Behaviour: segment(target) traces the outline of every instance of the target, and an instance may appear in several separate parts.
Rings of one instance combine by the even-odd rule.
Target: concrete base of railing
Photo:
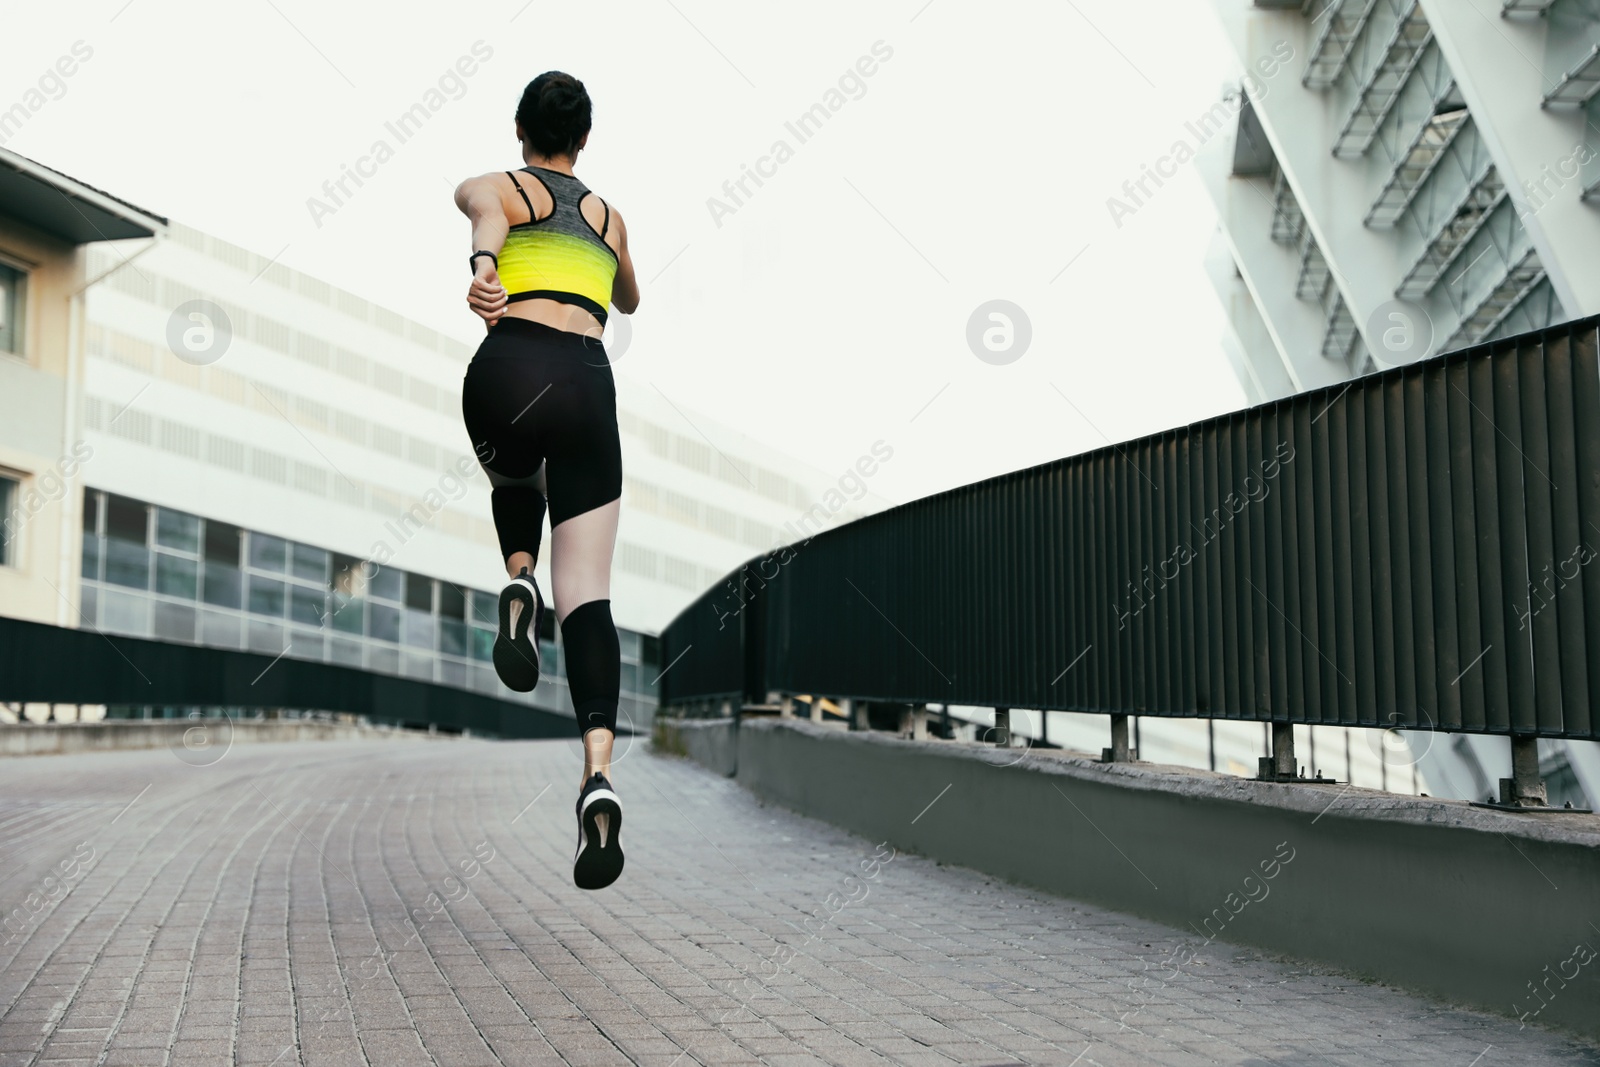
[[[731,718],[705,719],[676,719],[657,716],[652,734],[654,746],[657,751],[686,756],[725,777],[734,777],[737,764],[735,721]]]
[[[255,742],[318,740],[364,740],[388,738],[426,738],[433,735],[421,732],[346,723],[329,723],[303,720],[229,721],[224,719],[172,720],[118,720],[73,724],[20,724],[0,726],[0,757],[52,755],[167,747],[195,753],[197,758],[219,745]]]
[[[1163,965],[1180,968],[1213,939],[1255,946],[1467,1005],[1600,1037],[1600,815],[1509,815],[1453,801],[1398,795],[1340,785],[1281,785],[1156,764],[1101,764],[1082,754],[895,738],[873,732],[840,732],[799,720],[751,719],[682,723],[659,736],[725,775],[735,746],[737,780],[765,798],[900,848],[1171,925],[1184,950]]]

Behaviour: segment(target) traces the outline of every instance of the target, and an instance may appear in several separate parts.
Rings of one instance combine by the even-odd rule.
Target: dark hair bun
[[[521,125],[526,142],[541,156],[547,157],[574,155],[579,141],[591,130],[592,103],[583,83],[571,75],[558,71],[549,71],[535,78],[524,90],[516,114],[516,120]]]

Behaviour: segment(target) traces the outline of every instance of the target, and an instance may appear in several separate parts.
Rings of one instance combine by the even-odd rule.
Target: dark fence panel
[[[1592,710],[1600,668],[1600,554],[1600,318],[1591,318],[1451,354],[951,490],[850,523],[761,558],[759,584],[746,582],[740,626],[716,630],[715,589],[675,619],[662,640],[677,655],[663,703],[758,689],[909,703],[934,702],[1088,712],[1600,738]]]
[[[735,569],[722,582],[703,593],[677,617],[672,626],[661,635],[661,658],[663,671],[659,680],[659,702],[664,705],[692,700],[713,700],[730,699],[737,704],[744,696],[744,672],[741,628],[746,624],[752,590],[747,579],[754,560]]]
[[[450,687],[320,662],[151,640],[0,618],[0,700],[37,702],[184,707],[276,707],[355,713],[381,723],[429,725],[507,738],[562,738],[575,736],[574,720],[567,716]]]

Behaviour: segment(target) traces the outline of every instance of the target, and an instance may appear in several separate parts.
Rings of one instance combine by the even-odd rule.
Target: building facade
[[[1245,75],[1207,117],[1216,126],[1195,164],[1217,208],[1220,225],[1205,264],[1227,314],[1225,346],[1250,403],[1260,403],[1479,343],[1600,312],[1600,0],[1496,0],[1491,4],[1466,0],[1212,0]],[[1411,734],[1409,738],[1438,794],[1482,800],[1511,769],[1503,738]],[[1541,741],[1541,762],[1553,801],[1600,800],[1600,745]]]

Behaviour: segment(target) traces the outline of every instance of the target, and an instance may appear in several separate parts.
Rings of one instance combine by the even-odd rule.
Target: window
[[[450,582],[441,582],[439,586],[439,614],[445,618],[457,620],[465,619],[465,607],[466,591]]]
[[[161,546],[196,555],[199,551],[200,535],[200,521],[198,517],[161,507],[157,512],[156,543]]]
[[[102,497],[101,493],[85,489],[82,519],[83,527],[81,577],[92,580],[98,580],[100,576],[101,542],[99,532],[99,516]],[[0,558],[0,564],[6,561]]]
[[[109,494],[106,499],[106,544],[105,581],[130,588],[144,590],[149,589],[150,573],[150,551],[148,545],[149,507],[142,502]]]
[[[23,319],[26,301],[26,273],[0,262],[0,352],[22,355],[24,350]]]
[[[14,559],[13,542],[16,531],[20,524],[20,515],[14,513],[18,497],[18,482],[8,477],[0,477],[0,565],[11,565]]]
[[[407,572],[404,576],[406,606],[416,611],[432,614],[433,609],[433,579]]]
[[[205,556],[207,561],[230,567],[237,568],[240,562],[240,532],[239,528],[214,520],[207,520],[205,530]]]
[[[290,616],[292,621],[311,627],[316,627],[322,624],[327,608],[327,593],[321,589],[314,589],[301,585],[293,585],[289,587],[290,597]]]
[[[301,544],[296,544],[292,546],[291,559],[291,573],[298,579],[324,584],[328,579],[329,554],[324,550]]]
[[[283,539],[252,531],[249,540],[250,565],[253,569],[278,573],[283,573],[286,569],[287,563],[288,543]]]
[[[368,575],[370,595],[385,600],[397,602],[402,599],[402,572],[394,568],[384,567],[377,567],[374,572]]]
[[[400,639],[400,609],[380,603],[368,603],[368,631],[370,636],[380,640],[392,643],[398,643]]]
[[[156,591],[166,595],[192,600],[196,598],[199,586],[198,565],[196,561],[165,553],[156,553]]]
[[[240,608],[242,603],[242,573],[239,568],[207,559],[203,565],[203,598],[206,603],[222,607]]]
[[[284,617],[287,592],[286,586],[284,582],[252,574],[249,579],[249,612],[279,618]]]

